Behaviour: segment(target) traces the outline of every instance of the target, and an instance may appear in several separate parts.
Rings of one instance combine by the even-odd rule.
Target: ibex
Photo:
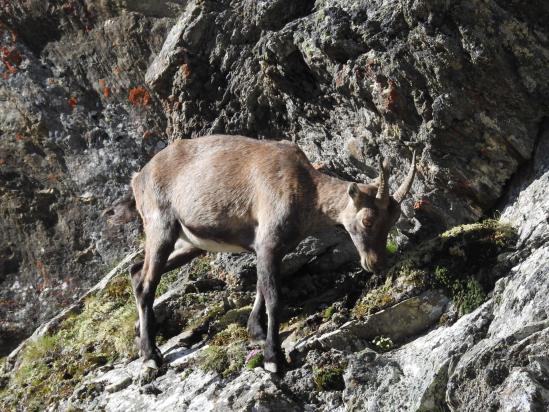
[[[283,361],[279,339],[279,292],[277,277],[283,256],[295,248],[302,239],[326,227],[342,225],[349,234],[359,253],[361,266],[368,271],[378,271],[385,259],[388,232],[400,216],[400,205],[411,187],[415,172],[415,152],[412,158],[412,165],[405,180],[391,197],[388,192],[389,165],[380,161],[380,173],[378,181],[372,184],[357,184],[328,176],[315,169],[297,145],[286,142],[260,141],[240,136],[215,135],[194,139],[176,141],[155,155],[132,180],[132,187],[138,211],[143,221],[146,238],[144,261],[132,270],[132,281],[139,314],[139,345],[144,361],[157,368],[163,358],[155,343],[153,303],[156,288],[162,274],[186,263],[204,251],[219,252],[255,252],[257,256],[257,282],[255,302],[248,321],[247,328],[250,339],[264,345],[265,369],[276,374]],[[267,325],[262,324],[262,314],[266,309]],[[174,250],[176,242],[183,245]]]

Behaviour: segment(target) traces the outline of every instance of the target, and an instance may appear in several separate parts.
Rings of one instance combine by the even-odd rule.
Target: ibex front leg
[[[264,345],[266,340],[266,333],[267,329],[265,323],[265,301],[261,289],[261,282],[258,281],[256,288],[256,296],[253,308],[249,316],[247,327],[248,334],[251,344]]]
[[[264,361],[265,369],[276,374],[279,371],[284,359],[280,348],[279,333],[279,293],[277,283],[277,279],[280,266],[281,257],[271,249],[259,250],[257,256],[257,260],[258,288],[263,296],[265,304],[268,320],[267,335],[264,350]]]

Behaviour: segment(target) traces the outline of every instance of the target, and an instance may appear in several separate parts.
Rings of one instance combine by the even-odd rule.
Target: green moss
[[[377,336],[372,340],[372,344],[381,352],[385,352],[389,351],[393,349],[395,345],[390,337],[381,336]]]
[[[446,267],[436,266],[434,276],[434,286],[443,289],[450,298],[452,298],[460,316],[471,312],[483,303],[486,299],[486,294],[482,286],[479,281],[470,276],[465,276],[463,279],[453,274]]]
[[[179,268],[171,271],[162,275],[161,279],[157,287],[155,295],[157,298],[167,292],[172,284],[178,279],[180,271],[180,269]]]
[[[263,353],[258,353],[250,358],[246,364],[247,369],[255,369],[256,367],[260,367],[263,365],[264,361],[264,357]]]
[[[450,229],[440,235],[441,239],[449,239],[454,238],[468,234],[482,232],[487,230],[494,232],[493,239],[497,242],[501,242],[515,237],[516,233],[515,229],[509,224],[493,219],[487,219],[483,221],[471,224],[460,225]]]
[[[380,287],[371,290],[363,297],[357,301],[352,311],[353,316],[357,318],[364,318],[394,303],[394,299],[391,286],[391,282],[389,279],[386,283]]]
[[[332,305],[331,305],[323,311],[323,320],[326,321],[330,320],[333,315],[334,315],[336,310],[334,306]]]
[[[218,321],[219,328],[225,328],[230,325],[235,323],[240,325],[245,326],[250,313],[253,307],[250,305],[239,308],[231,309],[221,316]]]
[[[78,314],[74,314],[61,322],[56,332],[43,336],[28,344],[19,357],[19,365],[14,372],[0,401],[0,410],[12,410],[17,406],[29,411],[43,410],[47,407],[54,407],[62,400],[67,398],[90,370],[100,365],[123,358],[131,358],[137,355],[134,343],[134,323],[137,317],[129,279],[124,276],[118,276],[112,280],[104,290],[87,298],[82,311]]]
[[[388,239],[386,247],[387,253],[392,254],[396,253],[398,249],[398,245],[395,240],[389,239]]]
[[[211,257],[207,255],[203,256],[195,257],[191,263],[191,267],[189,271],[189,280],[196,280],[205,276],[212,271],[211,262]]]
[[[248,338],[247,330],[243,327],[238,324],[231,324],[224,330],[220,332],[211,339],[211,345],[220,346],[224,346],[229,345],[236,342],[245,342]]]
[[[220,374],[224,377],[227,377],[242,369],[246,352],[245,345],[242,343],[236,343],[226,347],[212,346],[207,347],[201,355],[199,361],[199,367],[206,371],[214,371]]]
[[[246,354],[246,344],[248,337],[246,329],[236,323],[228,326],[225,330],[219,333],[211,340],[210,345],[201,354],[197,359],[197,366],[206,371],[214,371],[226,377],[238,371],[243,367]]]
[[[443,233],[435,239],[423,243],[407,253],[405,259],[401,260],[388,271],[386,284],[369,291],[357,301],[353,310],[353,316],[363,318],[379,310],[396,303],[396,296],[408,297],[430,289],[443,289],[448,297],[452,298],[460,316],[470,312],[484,302],[487,292],[492,289],[497,278],[497,273],[503,273],[503,270],[493,270],[494,266],[500,264],[497,258],[499,254],[512,248],[516,239],[516,233],[511,226],[493,219],[489,219],[477,223],[458,226]]]
[[[479,282],[475,279],[469,278],[464,282],[462,283],[460,289],[454,293],[454,301],[459,311],[460,316],[471,312],[485,302],[487,296]]]
[[[344,383],[343,378],[344,368],[340,366],[327,366],[319,368],[313,368],[313,381],[317,390],[319,391],[342,390],[344,389]]]

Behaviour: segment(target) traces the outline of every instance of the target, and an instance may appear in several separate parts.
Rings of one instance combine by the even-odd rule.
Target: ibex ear
[[[351,198],[356,205],[359,199],[360,191],[357,184],[355,183],[351,183],[348,188],[348,193]]]

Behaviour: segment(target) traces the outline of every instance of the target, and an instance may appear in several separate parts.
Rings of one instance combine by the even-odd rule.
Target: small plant
[[[199,367],[207,371],[214,371],[226,377],[240,370],[244,365],[244,361],[246,356],[245,345],[248,338],[246,329],[237,324],[232,324],[213,338],[209,347],[206,348],[197,360]]]
[[[471,312],[483,303],[486,298],[486,294],[480,283],[477,280],[470,276],[466,276],[464,279],[460,279],[450,273],[448,269],[444,267],[438,266],[435,268],[434,279],[434,286],[444,289],[445,291],[453,300],[460,316]]]
[[[345,386],[343,378],[344,368],[340,366],[334,366],[332,365],[313,369],[313,381],[317,390],[320,391],[343,390]]]
[[[225,346],[217,346],[213,345],[206,348],[198,360],[199,362],[199,367],[206,371],[214,371],[220,374],[224,377],[227,377],[241,369],[244,365],[245,351],[245,345],[241,342]]]
[[[207,256],[196,257],[191,263],[191,266],[189,270],[189,280],[196,280],[203,277],[212,271],[211,262],[211,258]]]
[[[396,253],[398,249],[398,245],[395,240],[392,239],[388,239],[386,247],[387,253],[392,254]]]
[[[389,351],[393,349],[395,345],[390,337],[378,336],[372,340],[372,344],[381,352],[385,352]]]
[[[262,351],[258,349],[254,349],[247,355],[245,360],[245,364],[248,369],[254,369],[254,368],[262,366],[264,362],[264,357]]]
[[[451,281],[448,269],[445,267],[440,266],[436,266],[434,274],[435,282],[435,286],[438,286],[445,289],[450,289],[451,285]]]
[[[460,288],[455,294],[454,299],[460,315],[464,315],[470,313],[482,304],[486,299],[486,294],[477,279],[469,278],[466,281],[461,283]]]
[[[326,321],[330,320],[333,315],[335,314],[336,310],[334,306],[332,305],[331,305],[323,311],[323,320]]]

